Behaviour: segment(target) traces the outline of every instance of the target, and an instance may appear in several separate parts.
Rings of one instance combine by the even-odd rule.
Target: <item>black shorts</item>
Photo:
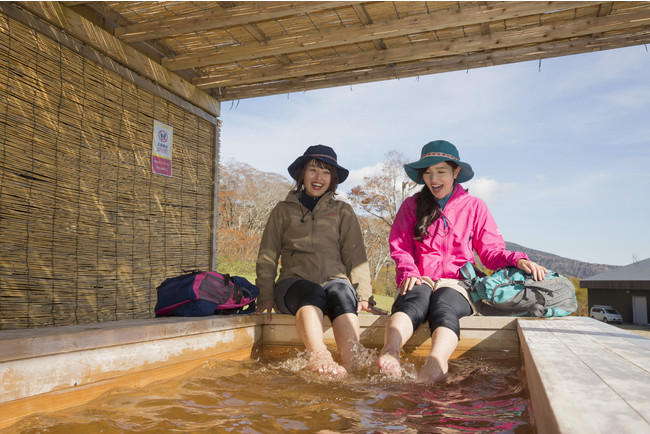
[[[334,279],[327,282],[322,286],[307,280],[296,277],[291,277],[278,282],[274,290],[274,296],[276,304],[281,313],[295,315],[300,308],[307,305],[317,306],[332,321],[342,314],[351,313],[357,314],[358,303],[356,292],[350,283],[344,279]]]
[[[427,319],[432,333],[437,328],[442,326],[451,329],[460,339],[460,330],[459,319],[472,314],[471,306],[465,297],[453,288],[445,287],[438,288],[436,291],[432,291],[431,287],[425,284],[414,286],[412,290],[403,295],[397,297],[392,307],[391,314],[398,312],[405,313],[411,320],[414,332]]]

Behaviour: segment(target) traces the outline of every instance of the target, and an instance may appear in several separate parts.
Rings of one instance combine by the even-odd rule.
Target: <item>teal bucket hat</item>
[[[428,143],[423,146],[420,159],[418,161],[404,165],[406,173],[410,179],[419,184],[424,184],[423,180],[418,178],[419,169],[426,168],[444,161],[452,161],[459,165],[461,169],[456,180],[459,183],[466,182],[473,178],[474,173],[470,165],[460,160],[458,150],[452,143],[442,140],[437,140]]]

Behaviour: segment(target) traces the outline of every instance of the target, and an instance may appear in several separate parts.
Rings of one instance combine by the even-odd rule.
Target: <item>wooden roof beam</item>
[[[326,76],[311,76],[268,83],[238,86],[215,89],[211,95],[222,101],[234,100],[296,92],[301,92],[319,89],[412,77],[505,64],[563,56],[650,43],[650,29],[631,34],[600,36],[568,41],[546,43],[538,45],[492,52],[486,52],[469,54],[461,58],[455,57],[440,58],[417,62],[342,72]]]
[[[447,28],[477,24],[489,21],[500,21],[524,16],[589,6],[602,2],[515,2],[503,4],[482,6],[478,14],[475,8],[466,7],[450,13],[422,14],[402,19],[390,20],[364,25],[351,26],[333,31],[289,37],[251,44],[223,47],[162,59],[162,65],[172,70],[176,70],[230,63],[238,61],[331,47],[386,38],[403,36],[409,34],[424,33]]]
[[[152,21],[115,28],[114,34],[121,40],[128,43],[139,41],[157,39],[182,34],[229,27],[313,12],[347,6],[359,2],[336,2],[332,1],[322,2],[245,2],[230,9],[205,10],[200,13],[193,13]]]
[[[494,32],[486,36],[457,38],[443,41],[424,42],[401,48],[397,48],[380,52],[368,52],[329,59],[301,61],[290,64],[237,71],[230,71],[196,79],[192,82],[201,88],[223,87],[265,82],[295,77],[339,72],[355,68],[376,67],[392,63],[398,63],[438,57],[444,57],[514,47],[544,43],[594,34],[613,30],[632,29],[650,25],[650,10],[645,10],[603,17],[591,17],[575,19],[570,26],[565,23],[542,25],[532,28]]]
[[[367,11],[367,10],[363,4],[359,4],[357,5],[353,5],[353,8],[359,19],[364,26],[370,25],[373,22]],[[382,39],[373,39],[372,42],[377,50],[384,50],[387,48],[385,44]]]

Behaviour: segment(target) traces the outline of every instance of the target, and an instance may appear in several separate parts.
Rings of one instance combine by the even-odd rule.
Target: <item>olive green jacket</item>
[[[281,265],[278,281],[290,277],[300,277],[321,285],[334,278],[348,279],[356,290],[358,301],[367,301],[372,294],[369,267],[362,235],[358,220],[352,208],[348,203],[335,199],[333,191],[325,193],[318,202],[312,212],[299,203],[298,193],[291,191],[284,201],[278,203],[271,212],[262,237],[256,267],[257,276],[256,284],[260,289],[259,303],[273,298],[273,290],[276,280],[278,264]]]

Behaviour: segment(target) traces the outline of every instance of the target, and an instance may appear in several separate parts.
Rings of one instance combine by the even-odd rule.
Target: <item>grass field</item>
[[[385,311],[389,313],[394,300],[394,297],[390,296],[380,295],[375,294],[374,299],[376,303],[376,307]]]

